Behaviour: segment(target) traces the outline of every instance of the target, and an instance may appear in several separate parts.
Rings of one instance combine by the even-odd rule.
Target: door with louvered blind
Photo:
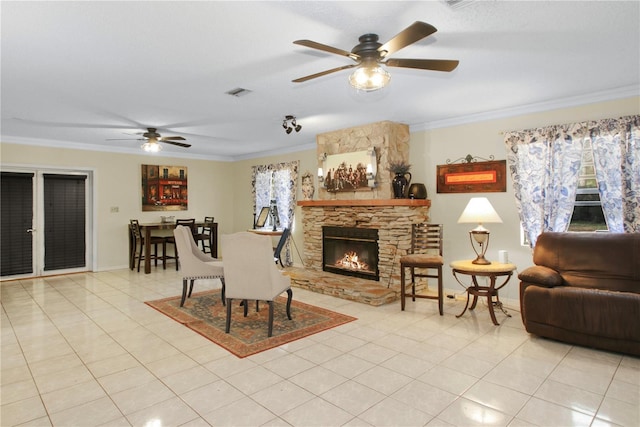
[[[33,201],[34,173],[2,172],[0,178],[0,276],[28,275],[33,273],[33,222],[34,218]]]
[[[86,225],[85,220],[86,216],[85,189],[86,175],[75,175],[49,174],[45,173],[43,177],[44,187],[44,271],[79,268],[86,267]]]

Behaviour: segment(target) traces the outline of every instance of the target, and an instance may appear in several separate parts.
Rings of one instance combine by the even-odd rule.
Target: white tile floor
[[[400,312],[399,303],[378,308],[295,289],[293,298],[351,315],[359,320],[242,360],[147,306],[142,302],[180,294],[181,282],[174,270],[158,270],[149,275],[121,270],[1,283],[2,320],[1,426],[18,426],[274,426],[448,426],[452,425],[569,426],[640,426],[640,359],[530,337],[523,329],[518,312],[509,319],[498,313],[501,326],[493,326],[484,306],[458,320],[454,317],[461,309],[461,302],[445,300],[445,316],[437,315],[435,301],[408,301],[406,312]],[[198,290],[217,286],[216,281],[196,283]]]

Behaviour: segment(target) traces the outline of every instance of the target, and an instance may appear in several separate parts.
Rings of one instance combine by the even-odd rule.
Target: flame
[[[354,251],[349,251],[344,254],[342,258],[336,262],[336,266],[347,269],[356,270],[368,270],[369,268],[368,264],[359,260],[358,254]]]

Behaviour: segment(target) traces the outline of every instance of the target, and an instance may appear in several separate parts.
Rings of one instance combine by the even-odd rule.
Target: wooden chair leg
[[[411,276],[412,294],[412,301],[416,301],[415,295],[416,295],[415,275],[415,269],[414,267],[410,267],[411,272]]]
[[[164,239],[162,245],[162,260],[163,270],[166,270],[166,261],[167,257],[166,252],[166,239]]]
[[[193,290],[195,279],[191,279],[190,282],[190,287],[189,291],[188,296],[190,299]]]
[[[401,311],[405,311],[405,269],[404,265],[401,264],[401,284],[400,282],[401,290]]]
[[[141,243],[139,251],[138,259],[137,272],[140,272],[141,263],[143,256],[143,252],[144,246],[141,241]]]
[[[438,267],[438,297],[439,313],[442,317],[443,313],[443,284],[442,271],[442,267]]]
[[[287,299],[286,310],[287,316],[289,320],[292,320],[291,313],[291,307],[292,295],[292,291],[291,289],[287,289],[288,298]]]
[[[226,297],[225,299],[226,293],[226,287],[224,278],[220,278],[221,284],[222,284],[221,293],[221,298],[223,306],[225,305]]]
[[[226,333],[229,333],[230,329],[231,319],[231,315],[232,299],[226,299],[226,304],[227,310],[225,330]]]
[[[181,301],[180,306],[181,307],[183,306],[186,299],[187,293],[187,279],[183,279],[183,288]]]
[[[247,317],[248,313],[248,302],[247,300],[243,300],[243,303],[244,317]]]
[[[274,309],[274,305],[273,301],[268,301],[269,307],[268,327],[268,337],[271,337],[273,332],[273,318],[274,314],[273,313]]]

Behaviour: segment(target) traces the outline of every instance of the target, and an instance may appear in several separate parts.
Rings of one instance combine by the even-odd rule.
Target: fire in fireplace
[[[323,246],[323,270],[335,273],[379,281],[378,258],[378,230],[368,228],[323,226],[322,242]]]

